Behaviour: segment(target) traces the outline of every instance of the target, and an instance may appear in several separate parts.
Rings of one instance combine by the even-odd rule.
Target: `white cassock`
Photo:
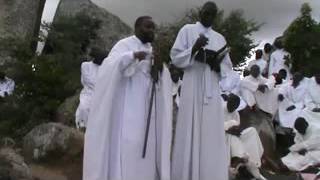
[[[289,148],[290,152],[289,154],[281,159],[282,161],[290,170],[295,171],[301,171],[309,167],[310,166],[319,165],[320,163],[320,140],[319,142],[320,135],[320,131],[319,127],[314,126],[310,123],[305,135],[299,134],[301,133],[296,132],[295,140],[295,144],[293,145]],[[298,152],[303,149],[307,150],[307,153],[304,155],[300,155]]]
[[[314,77],[310,79],[308,84],[306,98],[305,97],[305,102],[306,108],[304,108],[301,116],[305,118],[309,123],[312,123],[320,127],[320,112],[313,112],[312,110],[315,108],[320,108],[320,85],[316,82]]]
[[[172,85],[172,95],[174,98],[174,102],[177,106],[178,107],[179,107],[180,101],[180,97],[179,90],[182,84],[182,80],[178,79],[180,80],[176,83],[173,82]]]
[[[5,94],[10,95],[13,93],[15,86],[15,82],[11,79],[7,77],[5,77],[3,81],[0,81],[0,97],[5,97]]]
[[[259,174],[259,169],[261,166],[261,158],[263,154],[264,150],[264,149],[259,136],[255,128],[251,127],[244,129],[241,133],[240,137],[239,137],[226,133],[226,138],[227,150],[229,157],[229,161],[230,163],[232,157],[235,157],[244,158],[248,160],[247,166],[251,172],[256,176],[254,177],[259,177],[260,173]],[[227,111],[226,104],[225,102],[224,112],[225,114],[225,119],[224,128],[226,132],[229,129],[234,126],[239,126],[240,124],[240,116],[238,112],[236,111],[231,113]]]
[[[254,65],[258,65],[261,73],[262,74],[266,72],[267,72],[267,63],[264,59],[260,58],[261,59],[255,60],[250,61],[247,67],[248,70],[250,70],[250,68]]]
[[[254,106],[255,104],[263,111],[269,113],[273,116],[275,114],[278,108],[278,93],[277,89],[274,89],[274,86],[275,82],[272,76],[268,79],[267,79],[261,76],[261,75],[256,78],[255,78],[250,75],[241,80],[241,95],[250,107]],[[258,90],[258,86],[261,84],[267,85],[268,89],[263,93],[259,91]]]
[[[96,78],[99,66],[91,61],[89,62],[83,62],[81,65],[81,83],[83,87],[83,88],[80,94],[80,102],[78,107],[76,111],[76,124],[77,128],[84,127],[86,127],[88,119],[89,111],[90,110],[92,97],[94,90]]]
[[[290,57],[290,54],[283,49],[277,49],[271,54],[270,59],[268,75],[270,76],[275,73],[278,73],[281,69],[285,69],[287,73],[287,79],[290,79],[291,77],[290,68],[292,67],[288,67],[285,63],[286,59],[285,61],[284,57],[289,55]]]
[[[220,89],[221,89],[221,93],[224,94],[228,95],[231,94],[231,93],[236,95],[239,96],[240,100],[240,104],[238,108],[237,107],[237,111],[244,109],[247,105],[245,101],[242,98],[240,94],[240,83],[241,81],[240,76],[237,72],[233,71],[230,71],[226,76],[222,77],[219,83]]]
[[[99,70],[92,102],[87,129],[85,136],[84,157],[83,176],[83,180],[170,180],[170,158],[172,122],[172,83],[169,71],[164,65],[158,84],[157,82],[153,105],[147,149],[145,160],[142,156],[150,98],[151,100],[152,80],[150,74],[151,61],[150,56],[145,60],[139,61],[133,58],[133,52],[139,51],[152,52],[151,43],[143,44],[135,35],[130,37],[120,40],[112,49],[109,55],[105,60]]]
[[[196,24],[188,24],[183,27],[178,34],[171,52],[171,58],[174,65],[184,69],[184,73],[178,117],[172,163],[172,180],[228,180],[228,166],[225,139],[224,126],[224,118],[222,104],[221,92],[219,86],[219,76],[225,76],[228,72],[232,71],[232,64],[228,54],[225,56],[221,65],[221,73],[219,74],[211,70],[209,66],[203,63],[197,62],[191,54],[192,47],[202,32],[209,40],[208,45],[204,48],[217,51],[227,44],[222,35],[212,30],[212,28],[205,28],[201,23],[197,22]]]
[[[305,103],[307,92],[308,79],[304,78],[296,88],[293,87],[291,82],[284,85],[279,89],[279,93],[283,95],[285,99],[281,102],[279,102],[279,117],[280,125],[284,127],[291,128],[293,128],[295,120],[301,115],[302,111],[305,106]],[[294,105],[295,109],[288,111],[287,112],[287,108],[291,106]]]

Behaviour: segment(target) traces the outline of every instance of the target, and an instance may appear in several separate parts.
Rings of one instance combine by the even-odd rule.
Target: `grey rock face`
[[[75,127],[75,113],[77,108],[79,104],[79,95],[78,91],[75,95],[66,99],[65,100],[59,107],[57,111],[56,117],[56,121],[68,126]]]
[[[0,179],[3,180],[31,180],[33,179],[29,168],[22,157],[16,153],[13,149],[7,148],[2,148],[4,149],[0,149]]]
[[[23,142],[23,151],[26,159],[38,161],[45,160],[49,161],[58,157],[66,159],[70,158],[71,159],[75,157],[80,156],[83,150],[83,144],[84,138],[83,133],[73,128],[68,127],[58,123],[49,123],[47,124],[43,124],[36,127],[24,137]]]
[[[98,36],[97,40],[92,45],[98,46],[105,49],[109,51],[116,42],[132,33],[132,29],[118,18],[118,17],[111,14],[105,10],[99,7],[93,3],[89,0],[61,0],[57,10],[55,20],[59,19],[59,17],[66,15],[74,15],[80,12],[84,12],[90,16],[90,17],[98,19],[102,21],[102,26],[98,32]]]

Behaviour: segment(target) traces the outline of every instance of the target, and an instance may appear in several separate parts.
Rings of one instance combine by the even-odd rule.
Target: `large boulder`
[[[67,126],[57,123],[46,123],[48,124],[43,124],[36,127],[24,137],[23,142],[23,151],[25,156],[27,160],[37,161],[42,162],[40,161],[45,161],[49,162],[58,158],[61,160],[71,160],[76,159],[82,156],[84,142],[84,138],[83,133]]]
[[[0,0],[0,41],[4,41],[8,39],[8,38],[12,38],[22,40],[29,40],[34,49],[35,47],[35,41],[31,41],[33,37],[37,37],[39,32],[41,21],[42,14],[44,6],[46,0]],[[0,47],[0,65],[4,63],[5,61],[10,60],[9,51],[6,47]]]
[[[108,12],[104,9],[99,7],[95,4],[89,0],[61,0],[57,10],[56,15],[54,21],[58,20],[62,16],[71,16],[76,14],[80,12],[83,12],[93,18],[99,19],[102,23],[101,22],[101,27],[98,32],[98,36],[97,40],[93,42],[94,45],[105,48],[106,50],[110,50],[115,43],[119,40],[128,35],[132,33],[132,29],[118,18],[118,17]]]
[[[77,108],[79,104],[79,93],[78,91],[75,95],[70,97],[66,99],[65,100],[59,107],[56,114],[56,121],[65,125],[72,126],[70,127],[75,127],[75,113]]]
[[[8,148],[2,148],[4,149],[0,149],[0,180],[33,180],[30,169],[24,161],[24,159],[12,149]]]
[[[241,126],[246,127],[254,127],[257,131],[258,132],[263,145],[264,149],[265,156],[272,159],[273,160],[277,159],[276,146],[276,133],[272,122],[272,118],[271,115],[259,110],[252,111],[247,109],[241,112],[240,111],[241,122]]]

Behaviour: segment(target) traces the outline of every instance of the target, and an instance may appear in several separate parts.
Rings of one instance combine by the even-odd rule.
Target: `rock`
[[[79,92],[77,92],[74,96],[67,98],[59,107],[56,114],[56,121],[68,126],[75,127],[75,113],[77,108],[79,104]]]
[[[8,38],[16,38],[24,40],[28,40],[32,43],[31,39],[38,36],[39,31],[41,22],[41,18],[43,10],[45,4],[45,0],[0,0],[0,40],[4,40]],[[0,48],[0,65],[4,63],[4,61],[12,59],[8,55],[8,50]],[[34,49],[35,48],[35,44],[32,44]]]
[[[257,132],[258,132],[264,148],[264,152],[267,157],[273,159],[273,160],[277,159],[276,152],[276,133],[272,123],[272,118],[270,115],[259,110],[253,111],[248,112],[248,110],[243,110],[245,111],[240,112],[241,122],[241,126],[246,127],[252,127],[256,128]]]
[[[82,156],[84,139],[83,133],[67,126],[57,123],[46,123],[48,124],[43,124],[36,127],[24,137],[23,142],[23,152],[27,160],[40,161],[45,161],[49,162],[57,158],[66,160],[67,159],[73,160],[75,158]]]
[[[92,44],[96,46],[103,47],[109,51],[116,42],[124,37],[125,37],[132,33],[132,29],[117,17],[108,12],[104,9],[99,7],[89,0],[61,0],[56,13],[55,21],[59,19],[59,17],[67,15],[75,15],[76,13],[83,12],[93,18],[101,20],[102,22],[100,30],[98,32],[98,38]]]
[[[29,168],[22,157],[16,153],[13,149],[7,148],[2,148],[4,149],[0,149],[0,180],[31,180],[33,179]]]

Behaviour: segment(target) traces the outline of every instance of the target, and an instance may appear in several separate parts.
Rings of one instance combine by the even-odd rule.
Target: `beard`
[[[141,41],[144,43],[152,43],[154,41],[155,37],[154,33],[144,33],[141,37]]]

